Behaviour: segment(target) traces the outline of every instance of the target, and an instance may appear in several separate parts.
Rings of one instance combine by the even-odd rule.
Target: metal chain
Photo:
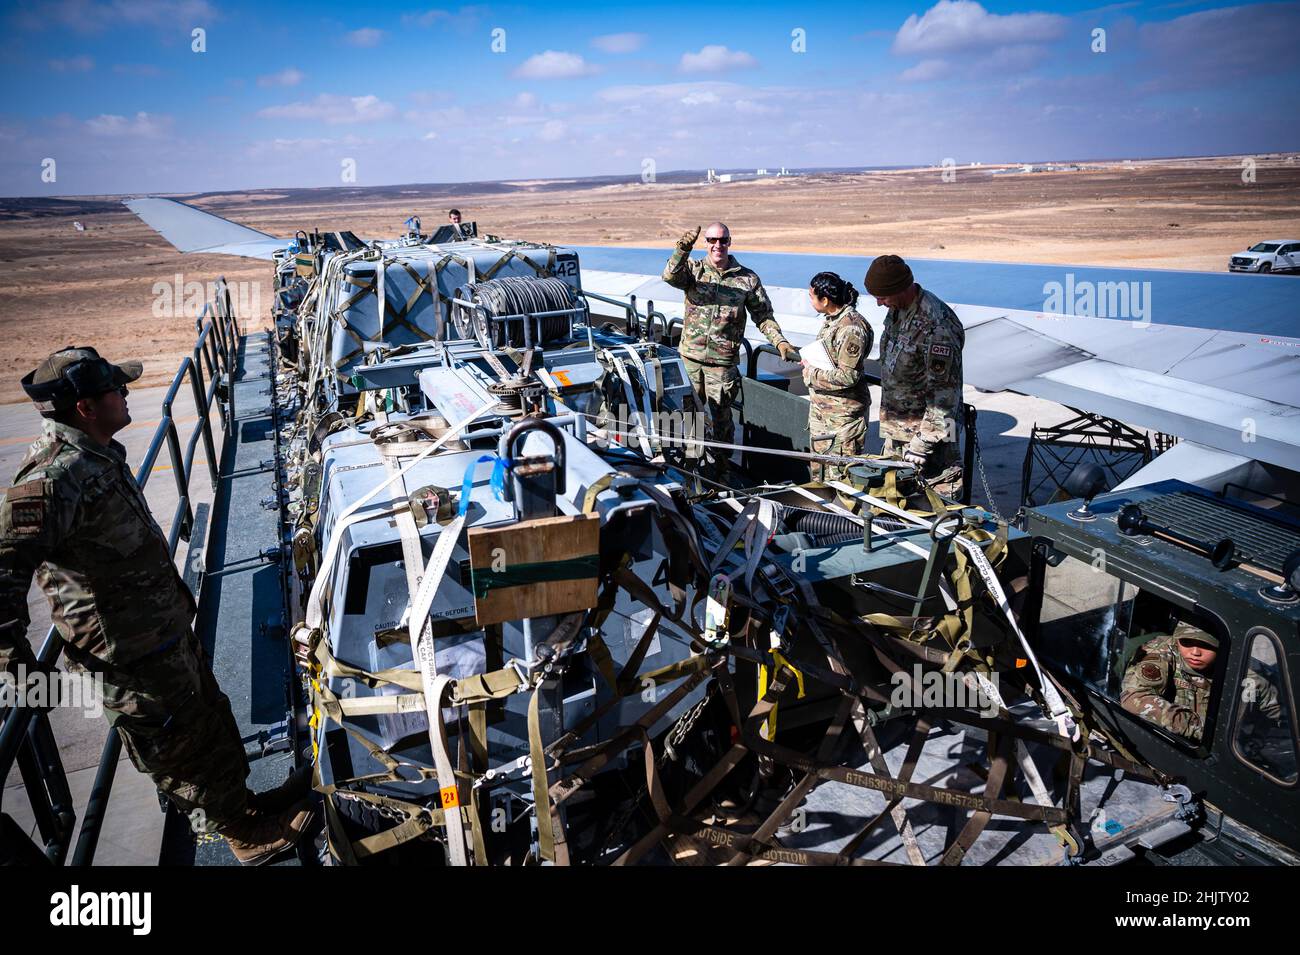
[[[1009,523],[998,510],[989,483],[985,468],[977,429],[971,428],[971,435],[974,445],[974,454],[982,487],[985,494],[989,509],[998,521],[1002,523]]]
[[[376,803],[366,800],[346,791],[336,790],[334,794],[336,797],[360,803],[367,806],[386,818],[402,823],[426,811],[423,807],[413,806],[412,812],[405,812],[383,804]]]
[[[661,765],[665,760],[677,760],[676,747],[682,744],[702,714],[710,698],[710,694],[706,692],[702,698],[682,715],[667,736],[664,745],[664,751],[660,760]]]

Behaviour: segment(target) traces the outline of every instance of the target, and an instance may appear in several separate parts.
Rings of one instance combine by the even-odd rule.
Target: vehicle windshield
[[[1121,673],[1113,662],[1120,657],[1129,627],[1135,588],[1107,574],[1098,566],[1067,556],[1057,567],[1046,567],[1038,634],[1044,656],[1098,692],[1117,698]]]
[[[1258,243],[1250,248],[1248,251],[1269,253],[1274,252],[1279,248],[1279,244],[1275,243]]]

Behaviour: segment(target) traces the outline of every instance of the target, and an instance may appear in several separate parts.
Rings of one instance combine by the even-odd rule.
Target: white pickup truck
[[[1300,241],[1292,240],[1272,240],[1258,243],[1247,250],[1233,255],[1229,262],[1229,271],[1266,273],[1273,272],[1300,272]]]

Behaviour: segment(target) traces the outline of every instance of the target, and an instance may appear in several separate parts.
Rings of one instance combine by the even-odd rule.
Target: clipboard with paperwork
[[[820,339],[814,339],[811,343],[800,348],[800,355],[806,366],[823,371],[833,371],[836,367]]]

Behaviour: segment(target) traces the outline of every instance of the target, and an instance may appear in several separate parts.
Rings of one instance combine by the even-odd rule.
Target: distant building
[[[754,172],[726,173],[720,174],[713,168],[707,169],[705,183],[721,183],[751,180],[761,178],[777,178],[792,175],[786,167],[782,166],[775,173],[767,167],[757,167]]]

